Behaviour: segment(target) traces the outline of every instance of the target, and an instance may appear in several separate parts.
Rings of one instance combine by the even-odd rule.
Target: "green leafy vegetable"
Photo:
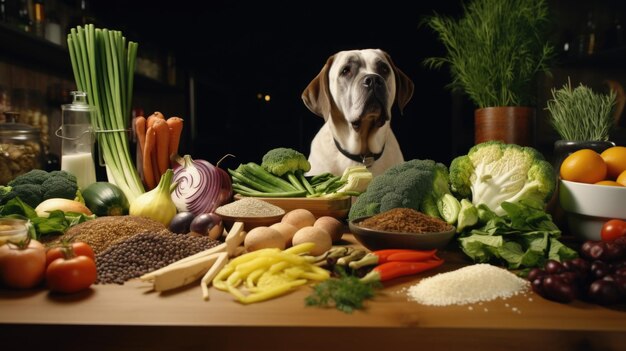
[[[338,269],[339,277],[335,278],[331,278],[318,284],[314,288],[314,292],[305,299],[306,306],[330,307],[334,305],[337,309],[346,313],[351,313],[356,309],[362,309],[364,300],[374,297],[375,293],[375,289],[381,286],[379,282],[369,283],[363,283],[359,278],[347,274],[342,270]]]
[[[551,216],[544,211],[528,205],[522,202],[516,203],[503,202],[502,207],[507,214],[500,216],[496,215],[484,205],[479,205],[479,227],[467,228],[458,239],[463,251],[476,262],[489,262],[506,263],[509,269],[543,267],[548,259],[560,261],[577,257],[576,251],[562,244],[559,240],[561,232],[552,220]],[[485,215],[490,211],[492,215]]]
[[[43,236],[51,234],[58,234],[62,233],[68,228],[72,226],[83,222],[87,220],[95,218],[95,215],[87,216],[81,213],[69,212],[65,212],[58,210],[49,212],[49,217],[39,217],[33,208],[24,202],[18,196],[8,201],[5,205],[0,208],[0,217],[5,217],[25,219],[29,219],[33,226],[35,232],[30,235],[35,239],[39,239]]]

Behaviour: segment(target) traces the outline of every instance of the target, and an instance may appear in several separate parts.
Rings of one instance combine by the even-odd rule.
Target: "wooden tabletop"
[[[363,350],[398,347],[429,350],[622,350],[626,349],[626,311],[624,307],[605,307],[577,301],[569,304],[550,302],[531,292],[511,298],[467,305],[438,307],[422,305],[409,300],[406,290],[424,277],[459,268],[471,263],[460,252],[450,249],[439,253],[447,262],[442,266],[425,274],[395,280],[386,285],[374,299],[366,301],[366,309],[349,314],[336,310],[305,306],[304,299],[313,290],[305,287],[273,300],[245,306],[235,302],[230,294],[212,288],[210,301],[203,301],[198,283],[167,293],[155,293],[147,284],[136,281],[120,285],[96,285],[86,292],[69,296],[54,295],[42,290],[24,292],[0,290],[0,334],[5,342],[18,342],[29,350],[62,343],[63,349],[118,350],[325,350],[330,349]]]

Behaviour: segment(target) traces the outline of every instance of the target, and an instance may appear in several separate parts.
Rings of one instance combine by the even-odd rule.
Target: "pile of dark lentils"
[[[105,250],[96,255],[96,261],[98,269],[97,284],[120,284],[154,270],[161,268],[186,257],[218,245],[219,241],[211,239],[207,236],[180,235],[166,231],[140,233],[110,246]]]

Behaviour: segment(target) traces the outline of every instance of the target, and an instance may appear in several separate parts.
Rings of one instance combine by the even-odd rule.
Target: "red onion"
[[[209,162],[204,160],[192,160],[191,155],[184,155],[181,167],[177,167],[174,172],[174,181],[178,184],[172,194],[172,198],[179,212],[187,211],[191,212],[195,215],[212,212],[222,204],[224,191],[223,177],[220,173],[220,169]]]

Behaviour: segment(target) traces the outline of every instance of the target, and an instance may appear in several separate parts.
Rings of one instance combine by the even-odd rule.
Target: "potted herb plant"
[[[548,7],[546,0],[473,0],[463,6],[463,14],[459,20],[437,14],[424,18],[424,23],[434,31],[447,51],[444,57],[429,57],[423,62],[430,68],[439,68],[445,65],[449,67],[452,78],[451,87],[463,91],[477,107],[475,111],[475,143],[497,139],[505,142],[523,145],[531,145],[535,110],[533,104],[535,87],[533,83],[540,72],[549,72],[549,62],[553,55],[553,47],[547,39],[547,29],[549,22]]]
[[[548,111],[551,124],[561,138],[554,143],[555,165],[559,166],[562,160],[571,153],[582,148],[588,148],[600,152],[616,144],[609,140],[611,131],[614,125],[613,109],[616,103],[616,93],[612,90],[607,94],[597,93],[581,83],[578,87],[573,89],[569,80],[561,89],[551,89],[552,98],[547,101],[546,111]]]

